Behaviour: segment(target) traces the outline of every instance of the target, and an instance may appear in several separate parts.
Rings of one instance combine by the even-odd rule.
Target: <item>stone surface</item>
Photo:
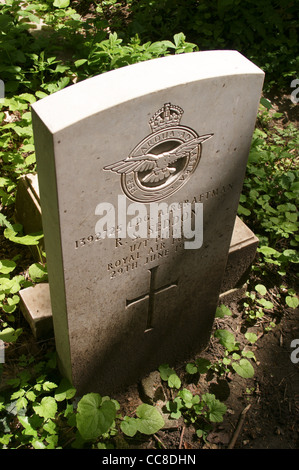
[[[219,298],[219,304],[224,304],[229,305],[231,302],[241,300],[246,291],[246,284],[243,283],[249,271],[255,256],[258,243],[258,239],[237,215],[235,222],[226,267]],[[40,201],[37,174],[31,174],[20,178],[18,185],[16,201],[16,215],[17,221],[26,227],[25,233],[31,233],[38,232],[42,227]],[[42,297],[34,295],[38,293],[38,288],[31,287],[26,290],[27,294],[23,297],[22,308],[35,336],[39,338],[52,334],[53,322],[49,320],[49,316],[52,315],[49,285],[45,283],[43,285],[44,292]],[[39,261],[39,252],[35,249],[34,254],[36,261]],[[38,323],[38,332],[35,324]],[[36,312],[31,316],[31,311]],[[43,248],[43,240],[40,247]],[[40,312],[38,316],[36,310]],[[43,313],[44,308],[46,313]]]
[[[256,249],[258,245],[258,239],[245,223],[237,216],[235,222],[231,240],[225,272],[221,288],[221,293],[243,286],[244,281],[256,254]],[[17,221],[23,225],[26,234],[38,232],[42,229],[42,218],[37,174],[30,174],[20,178],[18,185],[16,199],[16,212],[15,217]],[[38,251],[36,250],[34,255],[37,262],[40,260]],[[39,247],[43,248],[43,239]]]
[[[53,322],[50,298],[49,283],[42,283],[34,286],[35,287],[30,287],[20,290],[20,306],[23,314],[30,326],[34,335],[38,339],[53,336]]]
[[[221,288],[221,293],[240,287],[242,287],[248,276],[248,273],[255,257],[259,241],[258,239],[245,223],[238,217],[236,217],[232,236],[224,275]]]
[[[221,288],[263,82],[263,72],[236,51],[211,51],[172,56],[126,67],[78,83],[33,104],[33,122],[41,203],[56,345],[61,371],[74,384],[79,394],[94,391],[109,393],[135,382],[162,363],[175,364],[203,348],[208,341]],[[158,200],[168,204],[203,203],[203,244],[196,249],[186,249],[186,240],[153,238],[132,239],[142,224],[133,223],[132,215],[143,215],[140,221],[147,220],[142,210]],[[111,224],[112,208],[105,215],[100,204],[108,204],[117,211],[118,218]],[[103,224],[104,214],[107,220],[106,232],[97,228]],[[126,211],[131,225],[124,221]],[[120,200],[123,208],[117,208]]]

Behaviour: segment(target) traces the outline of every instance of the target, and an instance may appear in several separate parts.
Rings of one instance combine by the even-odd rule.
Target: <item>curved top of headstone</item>
[[[101,74],[77,83],[40,100],[32,105],[34,110],[53,134],[87,117],[109,108],[165,88],[170,88],[202,79],[207,79],[217,76],[226,76],[242,74],[251,74],[264,75],[263,71],[238,52],[231,50],[217,50],[215,51],[201,51],[169,56],[150,60],[127,66]]]

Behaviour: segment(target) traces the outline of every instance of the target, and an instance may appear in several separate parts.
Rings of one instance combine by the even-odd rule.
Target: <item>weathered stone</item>
[[[153,404],[159,400],[164,402],[166,399],[159,371],[153,371],[148,375],[141,380],[140,385],[140,395],[143,401],[148,403]]]
[[[53,322],[50,298],[49,283],[40,283],[42,284],[37,284],[33,287],[30,287],[20,290],[20,306],[23,314],[29,324],[34,335],[37,339],[47,337],[53,335]]]

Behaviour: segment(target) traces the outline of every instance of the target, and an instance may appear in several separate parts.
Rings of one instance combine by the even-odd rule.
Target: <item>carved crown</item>
[[[180,124],[181,119],[184,112],[179,106],[173,105],[170,103],[166,103],[163,107],[158,110],[152,117],[149,122],[152,132],[165,128],[175,126]]]

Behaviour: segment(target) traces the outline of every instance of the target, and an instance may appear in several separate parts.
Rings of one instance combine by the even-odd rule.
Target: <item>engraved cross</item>
[[[153,320],[154,311],[155,305],[155,298],[158,293],[177,287],[178,283],[178,280],[172,283],[162,286],[158,288],[156,286],[156,278],[159,265],[150,269],[149,271],[151,275],[150,280],[150,287],[149,292],[131,300],[126,300],[126,307],[130,306],[134,303],[148,299],[148,311],[146,327],[145,332],[151,331],[153,328],[152,324]]]

